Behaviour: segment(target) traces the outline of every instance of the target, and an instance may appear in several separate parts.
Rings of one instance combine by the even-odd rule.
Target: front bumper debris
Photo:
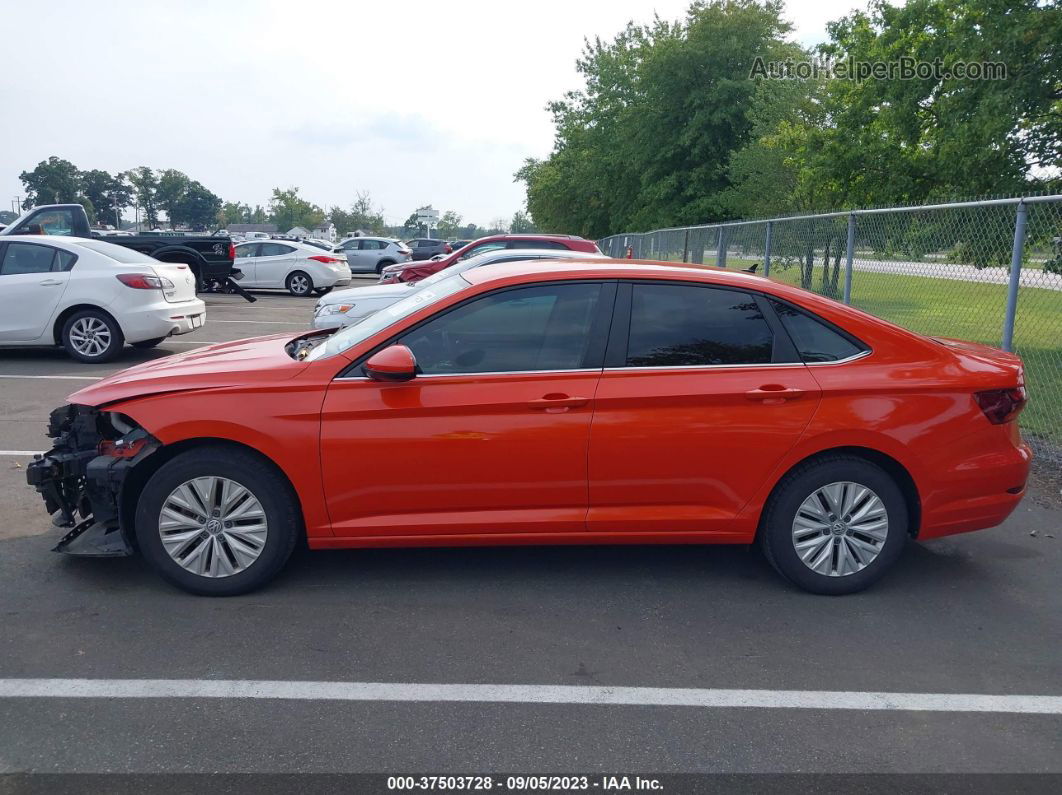
[[[121,556],[133,554],[127,533],[132,529],[123,527],[120,508],[123,488],[129,473],[144,459],[160,447],[160,443],[143,429],[118,415],[79,405],[67,405],[53,411],[49,417],[48,436],[56,441],[49,452],[35,458],[26,468],[26,481],[40,493],[56,526],[70,529],[53,550],[70,554],[94,556]]]

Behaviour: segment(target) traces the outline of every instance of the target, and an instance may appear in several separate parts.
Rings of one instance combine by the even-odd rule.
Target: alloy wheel
[[[310,282],[308,277],[300,274],[295,274],[290,281],[290,291],[299,295],[303,295],[309,292],[310,288]]]
[[[819,574],[832,577],[843,577],[863,570],[878,557],[887,539],[889,528],[888,514],[883,502],[875,492],[863,485],[848,481],[841,481],[828,484],[817,489],[805,499],[798,509],[792,525],[792,542],[799,558],[809,568]]]
[[[69,335],[70,343],[77,352],[87,357],[96,357],[106,353],[112,342],[112,332],[105,322],[99,318],[90,316],[84,316],[75,321],[70,328]]]
[[[227,577],[245,570],[257,560],[265,547],[268,530],[268,524],[264,509],[256,496],[244,486],[230,479],[216,476],[205,476],[188,480],[173,490],[163,503],[159,519],[159,532],[164,548],[173,560],[190,573],[209,578]]]

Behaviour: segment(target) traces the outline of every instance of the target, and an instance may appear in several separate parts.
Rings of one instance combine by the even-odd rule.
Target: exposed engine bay
[[[137,464],[161,447],[161,443],[121,413],[101,411],[88,406],[71,404],[59,408],[50,413],[47,435],[55,441],[52,449],[29,464],[26,472],[27,482],[41,494],[55,526],[70,529],[55,547],[55,551],[91,556],[125,556],[133,553],[129,540],[132,528],[122,528],[122,491],[128,475]]]

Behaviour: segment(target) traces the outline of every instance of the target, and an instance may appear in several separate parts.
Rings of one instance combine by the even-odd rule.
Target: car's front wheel
[[[287,277],[286,284],[287,290],[293,295],[297,297],[304,297],[310,295],[314,288],[312,279],[307,273],[300,271],[294,271]]]
[[[376,273],[378,274],[382,273],[383,269],[391,265],[395,264],[393,260],[382,260],[378,262],[375,268]]]
[[[765,512],[759,535],[761,547],[772,566],[787,579],[804,589],[815,593],[835,595],[852,593],[864,589],[880,578],[898,559],[908,536],[908,510],[903,494],[892,477],[880,467],[864,459],[848,456],[830,456],[800,466],[786,476],[773,494]]]
[[[136,537],[142,554],[159,574],[174,585],[195,594],[219,596],[242,594],[264,585],[278,573],[289,558],[301,530],[301,519],[291,485],[269,464],[248,451],[225,446],[206,446],[183,452],[162,466],[149,480],[142,493],[136,511]]]
[[[121,352],[124,346],[124,335],[118,324],[110,315],[98,310],[87,309],[75,312],[65,321],[61,333],[61,343],[69,355],[76,360],[89,363],[109,362],[116,358]]]

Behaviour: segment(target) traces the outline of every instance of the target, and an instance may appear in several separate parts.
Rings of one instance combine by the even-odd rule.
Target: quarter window
[[[626,364],[632,367],[739,365],[770,363],[772,357],[773,335],[754,298],[748,293],[716,288],[667,284],[655,285],[633,285],[630,329]]]
[[[788,304],[771,299],[771,303],[804,362],[829,362],[848,358],[861,352],[864,348],[831,328],[820,320]]]
[[[583,367],[590,340],[590,332],[601,289],[600,284],[566,284],[529,287],[503,291],[484,296],[428,322],[404,336],[400,341],[412,350],[421,373],[431,375],[503,372],[571,370]]]
[[[3,259],[0,263],[0,275],[12,275],[51,272],[55,253],[54,248],[33,244],[12,242],[8,244],[4,252]]]

